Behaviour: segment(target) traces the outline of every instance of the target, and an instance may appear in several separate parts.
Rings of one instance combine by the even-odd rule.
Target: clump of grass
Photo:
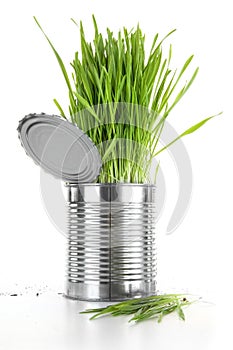
[[[188,301],[185,295],[179,294],[166,294],[164,295],[157,295],[148,297],[124,301],[116,304],[101,308],[92,309],[88,309],[80,313],[83,314],[87,314],[91,313],[94,314],[91,318],[91,320],[98,318],[98,317],[110,315],[113,316],[134,315],[130,318],[129,322],[133,321],[137,323],[150,319],[154,319],[161,323],[163,317],[173,312],[177,312],[180,319],[185,320],[185,316],[183,311],[183,307],[191,304],[194,301]]]
[[[180,70],[171,70],[170,65],[172,54],[172,45],[168,54],[164,59],[162,44],[175,30],[171,30],[161,41],[158,34],[155,35],[148,58],[146,58],[145,45],[145,36],[138,25],[136,29],[129,31],[125,28],[115,36],[111,30],[107,29],[106,38],[100,33],[94,16],[93,15],[94,37],[91,43],[86,40],[82,21],[80,27],[81,53],[75,52],[74,58],[71,64],[72,68],[72,81],[69,77],[62,59],[34,16],[35,21],[46,37],[58,61],[68,89],[69,103],[69,116],[65,114],[64,110],[56,99],[53,99],[62,117],[69,119],[86,133],[93,141],[98,148],[103,161],[103,166],[97,182],[124,182],[141,183],[149,181],[149,173],[153,158],[183,136],[193,133],[213,117],[205,119],[191,127],[163,148],[158,150],[159,139],[163,130],[167,117],[191,86],[198,72],[198,67],[194,70],[189,79],[182,84],[182,80],[193,58],[193,54],[187,59]]]

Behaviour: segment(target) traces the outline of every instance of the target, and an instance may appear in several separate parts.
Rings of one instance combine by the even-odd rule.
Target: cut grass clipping
[[[94,37],[91,43],[87,42],[82,22],[78,25],[74,20],[72,20],[80,29],[81,52],[75,52],[74,58],[71,64],[73,71],[71,80],[59,54],[35,17],[35,21],[45,36],[57,59],[68,89],[69,103],[67,116],[57,99],[53,99],[62,117],[69,119],[86,133],[97,146],[103,161],[102,169],[97,181],[101,183],[118,182],[143,183],[150,182],[150,170],[153,158],[183,136],[193,133],[214,116],[207,118],[191,127],[163,148],[158,150],[159,140],[163,131],[167,117],[184,95],[192,84],[198,72],[198,67],[194,70],[189,79],[182,83],[183,79],[192,60],[193,54],[188,58],[180,70],[171,70],[170,65],[172,54],[172,45],[170,48],[166,58],[163,53],[162,44],[175,30],[173,30],[160,40],[158,34],[155,35],[148,57],[146,59],[145,44],[145,36],[138,25],[136,29],[130,31],[125,28],[115,36],[111,30],[107,29],[106,36],[99,32],[95,18],[93,15],[94,31]]]
[[[185,320],[185,316],[183,311],[183,307],[191,304],[195,301],[188,301],[185,295],[179,294],[166,294],[164,295],[159,295],[142,298],[131,300],[124,301],[114,305],[110,305],[106,307],[93,309],[89,309],[80,313],[83,314],[87,314],[91,313],[94,314],[90,319],[92,320],[102,316],[108,316],[106,315],[117,316],[121,316],[125,315],[128,316],[132,316],[129,321],[129,323],[133,321],[137,323],[150,319],[154,319],[161,323],[163,317],[173,312],[177,312],[180,319]]]

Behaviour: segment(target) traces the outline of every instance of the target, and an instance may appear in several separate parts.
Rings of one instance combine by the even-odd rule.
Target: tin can
[[[155,294],[156,290],[156,257],[155,234],[155,185],[141,184],[116,183],[103,184],[93,183],[73,184],[67,183],[68,219],[68,239],[66,280],[65,295],[70,298],[82,300],[97,301],[110,301],[125,300],[138,297],[143,297]]]

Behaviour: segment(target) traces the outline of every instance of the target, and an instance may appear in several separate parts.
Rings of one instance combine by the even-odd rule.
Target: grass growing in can
[[[72,63],[72,79],[70,79],[61,57],[35,17],[35,21],[45,36],[57,59],[67,86],[69,99],[68,116],[64,111],[57,99],[53,99],[61,116],[69,120],[83,130],[92,140],[98,148],[103,162],[102,169],[97,181],[101,183],[118,182],[141,183],[150,182],[149,176],[153,158],[166,149],[183,136],[193,133],[215,116],[208,117],[187,129],[163,148],[159,149],[159,140],[162,134],[167,118],[173,109],[183,97],[197,76],[198,67],[192,72],[189,79],[183,82],[194,55],[187,58],[180,70],[170,68],[172,53],[172,45],[165,56],[162,47],[164,42],[175,30],[170,31],[164,38],[160,39],[158,33],[154,37],[148,57],[145,51],[145,36],[138,25],[136,29],[130,30],[124,28],[115,35],[108,27],[105,36],[100,31],[93,15],[94,37],[91,43],[86,40],[85,33],[82,22],[78,25],[74,20],[72,20],[80,29],[81,52],[75,52]]]

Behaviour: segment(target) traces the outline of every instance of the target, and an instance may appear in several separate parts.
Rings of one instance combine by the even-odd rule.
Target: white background
[[[230,8],[230,1],[186,1],[182,0],[172,1],[100,1],[29,1],[23,0],[5,2],[0,11],[1,54],[0,76],[1,92],[0,96],[1,106],[1,174],[0,293],[8,291],[13,292],[19,288],[36,285],[47,285],[54,290],[62,290],[64,275],[65,249],[65,239],[51,223],[44,210],[40,195],[40,171],[25,154],[19,143],[16,130],[19,120],[26,114],[34,112],[58,113],[51,99],[56,97],[63,105],[67,103],[67,91],[54,55],[32,18],[36,16],[68,66],[73,57],[73,53],[79,46],[79,38],[77,29],[69,19],[83,20],[88,38],[92,35],[91,14],[95,14],[101,30],[109,26],[113,31],[125,25],[130,29],[139,22],[149,43],[155,33],[159,32],[162,36],[172,29],[177,27],[177,32],[168,40],[173,43],[174,66],[180,67],[188,56],[194,52],[195,58],[192,67],[200,66],[200,72],[193,86],[169,118],[171,123],[179,133],[207,116],[223,111],[223,115],[214,119],[196,133],[183,139],[192,161],[194,178],[193,197],[187,216],[175,233],[166,237],[166,227],[174,205],[178,189],[178,183],[175,169],[166,154],[160,160],[165,173],[168,193],[166,207],[157,228],[159,248],[158,282],[160,291],[181,290],[196,293],[212,300],[220,299],[219,308],[225,310],[231,290],[231,258],[232,214],[232,83],[232,16]]]

